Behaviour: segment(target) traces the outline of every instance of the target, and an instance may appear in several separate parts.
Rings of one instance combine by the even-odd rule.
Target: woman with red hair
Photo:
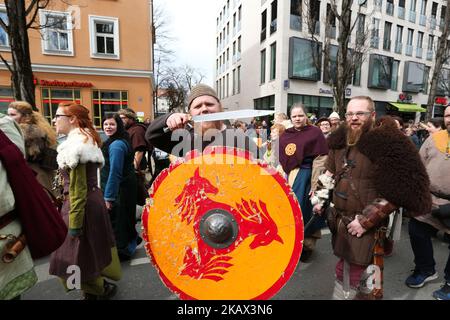
[[[86,300],[110,299],[117,290],[117,286],[107,281],[105,277],[118,281],[121,277],[121,269],[115,244],[113,232],[102,192],[98,185],[98,171],[104,164],[104,159],[101,149],[101,140],[89,117],[89,110],[83,106],[75,103],[60,103],[53,120],[55,124],[57,134],[67,134],[67,139],[57,147],[58,153],[57,160],[62,173],[65,200],[62,209],[63,218],[68,226],[69,232],[65,241],[61,247],[52,254],[50,264],[50,274],[60,277],[67,290],[67,278],[72,275],[69,268],[75,266],[79,267],[81,288]]]

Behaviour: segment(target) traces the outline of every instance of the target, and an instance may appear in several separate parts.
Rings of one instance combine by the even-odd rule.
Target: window
[[[425,65],[423,64],[411,61],[406,61],[404,69],[403,86],[402,90],[406,92],[413,92],[415,93],[422,92],[424,88]]]
[[[402,40],[403,30],[403,26],[397,25],[396,41],[395,48],[395,53],[401,54],[402,52]]]
[[[421,6],[420,13],[421,15],[425,15],[426,14],[427,0],[422,0],[421,2]]]
[[[262,42],[266,39],[267,33],[267,10],[264,10],[261,15],[261,32],[260,41]]]
[[[371,32],[371,34],[370,47],[374,48],[378,48],[379,44],[379,33],[380,23],[380,19],[375,18],[374,17],[372,21],[373,23],[373,28]]]
[[[435,18],[436,20],[437,15],[438,3],[434,2],[432,2],[432,7],[431,14],[432,18]]]
[[[329,97],[312,96],[306,95],[288,94],[288,103],[287,107],[288,115],[290,115],[291,106],[295,103],[303,103],[308,113],[314,113],[320,117],[324,117],[328,115],[332,112],[332,108],[334,103],[333,98]]]
[[[424,78],[423,83],[424,83],[423,88],[423,92],[424,94],[428,94],[429,76],[430,70],[431,68],[427,66],[425,66],[424,74]]]
[[[45,27],[42,30],[42,38],[43,52],[46,54],[69,55],[73,55],[73,42],[71,17],[68,12],[62,12],[48,11],[40,10],[40,20]]]
[[[309,27],[312,28],[315,35],[316,34],[320,34],[320,1],[316,0],[310,0],[309,3],[309,17],[311,20],[313,24],[313,25]]]
[[[235,95],[236,93],[236,69],[233,70],[232,89],[232,95]]]
[[[276,77],[276,43],[272,43],[270,47],[271,51],[271,55],[270,70],[270,80],[274,80]]]
[[[237,60],[238,62],[241,58],[241,37],[240,35],[237,41]]]
[[[8,35],[4,29],[0,27],[0,49],[5,49],[9,50],[9,40]],[[8,24],[8,19],[5,6],[4,5],[0,5],[0,18],[4,21],[7,26]]]
[[[362,59],[362,55],[360,54],[358,58],[355,58],[355,63],[354,61],[355,67],[353,78],[353,85],[356,86],[361,86],[361,71]]]
[[[327,17],[326,32],[328,37],[332,39],[335,39],[336,37],[336,18],[332,10],[331,9],[331,5],[329,4],[327,4]]]
[[[260,84],[264,84],[265,83],[266,65],[266,51],[265,49],[261,51],[260,76]]]
[[[13,96],[13,92],[11,88],[9,87],[5,87],[1,86],[0,89],[0,113],[7,114],[7,111],[9,104],[15,100]]]
[[[254,99],[254,106],[255,110],[274,110],[275,108],[275,95],[270,95],[272,96],[261,97],[263,98]]]
[[[241,69],[240,65],[237,69],[237,93],[238,95],[241,91]]]
[[[392,23],[388,22],[385,22],[384,34],[383,45],[383,49],[387,51],[390,51],[391,45],[391,33]]]
[[[46,88],[42,88],[41,90],[42,98],[43,115],[51,124],[51,121],[54,117],[59,103],[64,102],[74,102],[81,104],[81,97],[79,89],[60,89]]]
[[[301,31],[302,29],[302,0],[291,0],[290,19],[290,27],[291,29]]]
[[[277,0],[274,0],[271,4],[271,17],[270,30],[270,34],[271,34],[277,31]]]
[[[226,81],[225,96],[228,97],[229,95],[229,73],[227,73],[226,77]]]
[[[356,43],[360,46],[364,45],[365,39],[366,38],[365,33],[365,15],[363,14],[358,14],[357,21],[356,41]]]
[[[90,24],[89,23],[90,33],[90,38],[91,57],[95,58],[120,59],[119,42],[119,22],[117,18],[105,17],[93,16],[89,16]]]
[[[391,87],[392,71],[393,58],[391,57],[375,54],[370,54],[369,71],[369,75],[368,88],[384,89],[388,89]]]
[[[439,76],[436,94],[441,96],[445,96],[449,94],[449,90],[450,86],[449,87],[450,81],[450,69],[443,68]]]
[[[396,60],[393,61],[392,70],[392,76],[391,87],[390,89],[394,91],[397,91],[398,81],[398,73],[400,61]]]
[[[317,81],[320,80],[321,68],[321,44],[305,39],[291,37],[289,44],[289,78]]]
[[[101,127],[104,117],[109,114],[118,112],[121,109],[128,107],[128,91],[104,90],[93,90],[92,93],[94,113],[94,117],[93,122],[96,127]]]
[[[329,48],[329,62],[328,64],[325,58],[324,60],[323,81],[324,83],[328,83],[331,84],[336,83],[337,65],[337,55],[338,47],[334,45],[330,45]]]

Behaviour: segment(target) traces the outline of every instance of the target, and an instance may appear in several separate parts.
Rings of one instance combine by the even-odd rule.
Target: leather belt
[[[11,211],[0,217],[0,229],[4,228],[6,226],[16,219],[18,218],[17,212],[14,210]]]

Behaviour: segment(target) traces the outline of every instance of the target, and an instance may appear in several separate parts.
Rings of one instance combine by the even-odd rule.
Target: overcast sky
[[[203,82],[212,86],[213,82],[215,62],[215,43],[216,21],[216,10],[222,2],[221,0],[154,0],[155,7],[161,7],[166,18],[167,27],[174,38],[172,48],[175,52],[177,57],[175,64],[180,65],[188,64],[202,72],[207,77]]]

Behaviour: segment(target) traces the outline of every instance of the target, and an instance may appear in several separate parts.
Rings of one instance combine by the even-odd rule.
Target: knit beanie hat
[[[121,109],[117,112],[119,115],[123,115],[127,117],[128,118],[136,120],[137,119],[137,115],[135,111],[133,109],[129,108],[124,108],[126,109]]]
[[[209,86],[204,84],[199,84],[192,88],[187,100],[188,105],[188,109],[189,108],[193,100],[201,96],[209,96],[214,97],[220,104],[220,101],[215,90]]]
[[[331,119],[335,118],[340,119],[339,114],[336,112],[332,112],[328,118]]]

